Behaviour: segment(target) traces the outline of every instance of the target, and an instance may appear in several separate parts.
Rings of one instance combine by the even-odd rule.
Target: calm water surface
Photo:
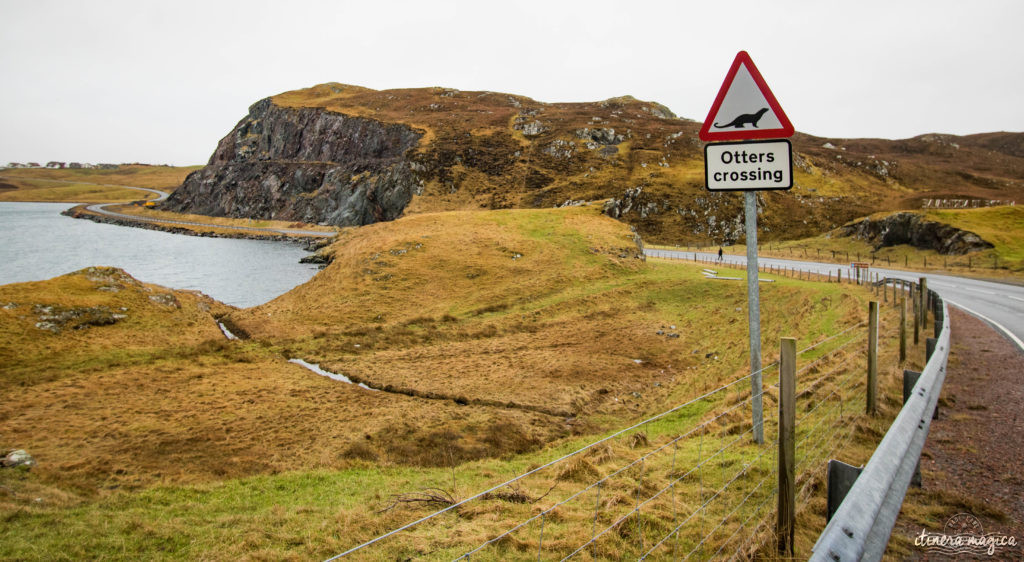
[[[142,229],[103,224],[61,216],[60,212],[74,205],[68,204],[34,203],[0,203],[0,284],[44,280],[91,266],[110,266],[122,268],[138,280],[177,289],[197,290],[225,303],[241,307],[248,307],[264,303],[309,280],[318,270],[316,266],[297,263],[307,253],[299,245],[283,242],[195,237]]]

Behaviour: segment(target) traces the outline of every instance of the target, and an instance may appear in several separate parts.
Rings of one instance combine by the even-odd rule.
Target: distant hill
[[[731,242],[742,239],[742,198],[736,194],[710,193],[703,188],[703,146],[696,136],[701,123],[678,117],[662,105],[625,96],[597,102],[547,104],[518,95],[436,88],[382,90],[331,83],[280,94],[257,102],[231,132],[221,140],[206,167],[190,175],[165,205],[171,210],[220,216],[269,218],[341,225],[359,225],[391,220],[405,214],[446,210],[554,207],[580,201],[609,200],[605,212],[636,227],[645,240],[664,243]],[[763,240],[799,238],[827,231],[856,217],[884,210],[915,209],[928,199],[1024,200],[1024,133],[990,133],[966,136],[930,134],[902,140],[821,138],[799,133],[793,137],[795,187],[789,192],[762,193],[760,225]]]

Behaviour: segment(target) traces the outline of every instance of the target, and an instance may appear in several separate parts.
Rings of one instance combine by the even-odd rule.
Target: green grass
[[[1024,271],[1024,206],[1003,206],[974,209],[921,211],[926,218],[975,233],[993,245],[992,249],[972,252],[966,255],[942,255],[934,250],[924,250],[907,245],[899,245],[876,250],[866,242],[849,237],[840,237],[832,233],[796,240],[764,242],[759,245],[759,255],[847,264],[854,261],[870,262],[873,266],[901,269],[948,271],[959,275],[978,276],[1000,276],[1019,277]],[[745,255],[745,245],[724,246],[726,255]],[[677,250],[677,246],[647,244],[651,248]],[[717,246],[698,249],[707,252],[717,252]]]
[[[81,183],[57,183],[47,180],[23,180],[3,179],[6,183],[19,186],[17,190],[0,192],[0,201],[23,202],[116,202],[155,198],[155,195],[134,190],[110,186]]]
[[[600,402],[574,420],[523,418],[540,432],[546,424],[579,424],[537,449],[415,468],[385,457],[374,463],[352,458],[336,462],[353,443],[345,437],[324,447],[322,461],[296,460],[294,470],[245,476],[207,476],[205,481],[176,482],[172,473],[192,467],[160,465],[160,434],[151,437],[159,417],[117,420],[116,432],[136,432],[158,474],[142,487],[124,487],[117,467],[69,448],[66,459],[41,458],[40,463],[91,462],[110,475],[92,487],[67,485],[55,471],[0,472],[0,559],[121,559],[322,559],[434,511],[438,506],[404,502],[388,510],[394,496],[438,488],[463,499],[748,374],[745,282],[705,279],[696,265],[657,260],[639,261],[591,251],[588,236],[574,225],[575,210],[561,216],[520,211],[437,218],[481,223],[527,233],[525,239],[510,235],[490,237],[497,245],[529,246],[514,263],[531,277],[510,283],[506,301],[466,300],[465,295],[440,293],[434,311],[402,309],[405,316],[380,327],[355,323],[346,327],[351,334],[317,338],[306,325],[295,324],[294,336],[210,346],[202,339],[178,342],[187,329],[166,327],[166,354],[136,345],[125,332],[125,353],[111,349],[67,349],[91,369],[58,388],[61,403],[74,407],[74,387],[105,377],[109,371],[163,373],[146,384],[161,392],[175,392],[179,359],[198,376],[185,380],[185,391],[217,381],[200,400],[178,402],[174,425],[187,427],[193,415],[224,419],[263,408],[269,417],[289,411],[270,407],[286,400],[305,400],[304,413],[330,389],[314,386],[303,395],[278,364],[287,347],[336,357],[348,369],[362,357],[379,363],[374,350],[353,352],[353,343],[381,336],[381,352],[408,351],[424,373],[428,352],[467,341],[483,348],[496,342],[574,342],[552,354],[580,353],[602,359],[585,365],[603,369],[594,381],[567,369],[547,378],[576,377],[559,383],[552,401],[586,383],[591,391],[606,386],[617,400]],[[747,463],[750,477],[740,479],[679,538],[682,554],[749,494],[759,502],[769,498],[753,486],[771,471],[773,456],[748,440],[750,383],[742,379],[727,390],[701,400],[498,492],[520,492],[533,501],[519,504],[499,498],[474,501],[453,513],[381,544],[356,559],[454,558],[576,493],[599,478],[624,469],[601,486],[598,528],[626,515],[627,521],[596,544],[595,554],[602,560],[637,555],[669,531],[674,509],[693,511]],[[800,336],[800,349],[861,320],[870,297],[864,288],[784,279],[762,286],[763,355],[771,363],[781,336]],[[564,555],[589,538],[597,492],[592,488],[544,518],[545,552]],[[394,400],[413,424],[435,423],[455,407],[451,428],[472,433],[488,421],[449,403]],[[472,559],[535,559],[541,526],[535,522]],[[168,443],[191,462],[202,462],[203,448],[216,448],[225,456],[242,436],[219,433],[216,442],[200,436]],[[416,252],[393,256],[387,250],[406,247],[407,237],[388,234],[385,244],[362,245],[358,255],[381,252],[399,279],[403,266],[420,272]],[[678,481],[676,493],[651,502],[637,518],[631,515],[638,488],[645,497],[683,476],[678,468],[695,466],[738,438],[738,443],[715,456],[701,471]],[[319,296],[342,300],[375,290],[401,301],[404,289],[368,284],[351,287],[326,277]],[[824,428],[855,427],[833,421],[838,409],[831,404],[813,414],[801,409],[802,432],[824,419]],[[372,419],[335,415],[323,423],[350,427],[358,440],[375,433]],[[303,427],[287,420],[266,437],[266,457],[286,455],[279,440]],[[246,388],[274,375],[287,381],[260,394],[274,400],[249,406]],[[800,379],[803,384],[850,360],[856,373],[858,357],[840,354]],[[83,282],[80,297],[62,290],[68,307],[82,299],[113,298]],[[767,429],[772,432],[774,372],[765,372]],[[729,519],[710,540],[712,550],[726,543],[738,523]],[[149,302],[146,292],[116,294],[133,312]],[[599,222],[610,229],[600,244],[629,246],[615,223]],[[39,302],[26,285],[9,288],[11,302]],[[442,224],[423,244],[423,252],[448,245]],[[822,447],[806,449],[808,471],[827,453]],[[682,337],[672,340],[652,334],[662,324]],[[491,359],[518,358],[516,349],[499,349]],[[495,272],[512,259],[500,251],[494,253]],[[838,342],[801,358],[805,362],[820,358]],[[63,373],[74,368],[65,361],[47,365]],[[260,364],[256,372],[241,359],[251,354]],[[584,272],[566,271],[566,263],[578,263]],[[97,399],[111,389],[96,382]],[[89,439],[102,441],[104,431],[91,431]],[[349,271],[337,262],[329,274]],[[155,405],[132,404],[146,414]],[[403,225],[377,227],[386,234]],[[176,315],[196,310],[189,302]],[[21,308],[5,312],[13,322]],[[445,459],[443,440],[435,457]],[[634,462],[648,453],[641,470]]]
[[[97,500],[77,499],[70,505],[51,505],[48,498],[5,512],[4,540],[0,542],[0,559],[75,559],[103,557],[121,559],[239,558],[274,559],[325,558],[440,507],[400,506],[383,514],[391,495],[441,487],[462,498],[557,458],[596,439],[602,434],[570,438],[546,449],[514,457],[477,461],[456,467],[418,468],[361,464],[340,471],[305,470],[184,486],[159,486],[135,492],[113,491]],[[547,498],[536,504],[509,504],[495,500],[474,502],[454,515],[413,530],[368,551],[366,558],[427,555],[436,560],[455,558],[500,532],[589,483],[557,479],[560,467],[553,467],[520,485],[534,499],[549,491]],[[635,301],[655,301],[661,314],[680,316],[681,326],[714,311],[714,304],[733,301],[741,282],[701,282],[697,268],[671,263],[653,263],[647,272],[628,277]],[[748,384],[742,383],[724,393],[697,402],[638,430],[650,444],[631,449],[632,432],[610,442],[615,457],[608,462],[586,461],[604,476],[692,428],[748,393]],[[672,463],[690,467],[745,432],[746,407],[713,425],[713,433],[682,441],[647,460],[643,480],[663,487]],[[597,545],[602,558],[613,558],[615,552],[640,552],[640,535],[647,546],[671,529],[665,522],[673,507],[667,498],[654,502],[641,514],[640,526],[632,516]],[[691,477],[679,484],[678,507],[697,508],[693,498],[722,486],[742,465],[763,451],[755,445],[743,444],[724,452],[708,467],[702,483]],[[596,492],[590,492],[559,509],[559,517],[546,521],[545,534],[550,547],[561,553],[585,540],[590,526],[579,523],[592,508]],[[598,523],[605,526],[630,512],[636,487],[645,485],[635,467],[608,481],[603,488],[607,498],[617,503],[603,510]],[[481,551],[479,559],[527,559],[535,549],[540,529],[535,523],[505,542]],[[791,333],[825,333],[835,328],[838,319],[824,313],[801,328],[801,318],[791,318],[771,331]],[[769,453],[748,470],[752,479],[734,485],[729,492],[730,502],[753,492],[752,483],[770,473],[773,459]],[[839,296],[835,287],[785,280],[766,291],[765,301],[770,311],[775,290],[803,292],[813,288],[828,296]],[[0,484],[8,489],[31,490],[32,474],[4,473]],[[704,306],[681,309],[679,290],[696,290]],[[706,512],[707,519],[721,518],[733,508],[733,503],[722,503]],[[678,547],[684,553],[697,544],[691,529],[681,537]],[[723,542],[736,526],[728,524],[715,540]],[[733,324],[731,330],[743,333],[746,327]],[[622,290],[617,286],[604,286],[601,290]]]
[[[128,201],[155,198],[153,194],[117,187],[122,186],[145,187],[171,191],[182,183],[186,175],[202,166],[177,167],[165,166],[125,165],[112,170],[96,169],[12,169],[0,171],[0,183],[18,188],[13,190],[0,190],[0,201],[67,202],[94,202],[98,203]]]

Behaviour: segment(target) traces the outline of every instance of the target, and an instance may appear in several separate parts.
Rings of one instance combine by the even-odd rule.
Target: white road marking
[[[964,290],[980,293],[992,295],[998,295],[998,293],[991,291],[966,287],[961,288]]]
[[[948,299],[942,299],[947,303],[957,307],[981,319],[995,327],[999,330],[1018,346],[1021,352],[1024,352],[1024,342],[1023,342],[1006,328],[997,322],[986,316]]]

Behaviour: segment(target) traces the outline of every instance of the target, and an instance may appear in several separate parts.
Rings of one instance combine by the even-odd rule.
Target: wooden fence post
[[[930,297],[927,288],[927,280],[924,276],[919,279],[921,305],[919,309],[921,314],[921,322],[922,326],[927,325],[928,312]]]
[[[869,319],[868,342],[867,367],[867,396],[866,413],[869,415],[876,415],[877,411],[877,377],[878,373],[877,358],[878,330],[878,301],[871,301],[869,304]]]
[[[795,464],[796,356],[796,338],[780,338],[779,416],[778,421],[779,432],[778,469],[778,503],[776,533],[778,541],[778,552],[784,556],[792,558],[794,554],[795,510]]]
[[[913,342],[915,346],[919,344],[920,314],[918,307],[918,292],[915,284],[910,284],[910,298],[912,307],[913,325]]]
[[[905,362],[907,353],[906,320],[906,305],[905,300],[899,301],[900,313],[899,338],[899,364],[901,365]],[[901,297],[903,296],[903,292],[901,290]],[[894,301],[896,300],[894,294]]]

